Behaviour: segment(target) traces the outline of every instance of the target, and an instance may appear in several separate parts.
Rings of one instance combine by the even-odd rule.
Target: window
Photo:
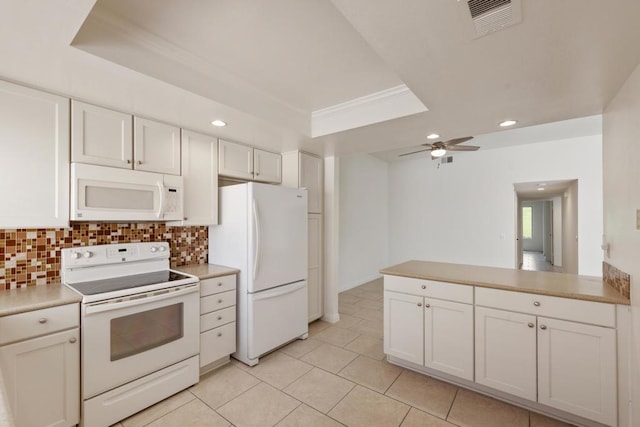
[[[532,219],[533,221],[532,206],[523,206],[522,209],[522,235],[523,239],[532,239]]]

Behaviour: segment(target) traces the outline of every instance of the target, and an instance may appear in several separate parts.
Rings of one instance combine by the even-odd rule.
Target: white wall
[[[640,425],[640,348],[640,263],[638,259],[640,252],[640,232],[636,227],[636,210],[640,208],[640,145],[638,141],[640,134],[640,66],[632,74],[605,110],[603,123],[604,173],[604,240],[610,244],[609,258],[604,259],[619,269],[631,275],[631,279],[632,355],[631,377],[629,380],[632,385],[632,407],[634,411],[633,425]]]
[[[340,158],[340,209],[339,290],[343,291],[379,277],[379,270],[388,266],[388,163],[368,155],[353,155]]]
[[[568,188],[564,194],[562,200],[562,221],[563,225],[562,244],[563,272],[571,274],[579,274],[580,250],[580,240],[583,236],[580,236],[580,203],[579,196],[580,182],[573,182]]]
[[[522,207],[532,207],[532,238],[528,239],[523,239],[523,250],[528,251],[543,252],[544,226],[543,227],[544,207],[544,201],[526,201],[522,203]]]
[[[562,258],[562,238],[563,234],[562,217],[562,197],[555,197],[552,199],[553,207],[553,253],[554,257],[553,261],[553,265],[558,267],[562,267],[563,263]]]
[[[599,276],[602,272],[600,243],[602,230],[602,136],[596,135],[513,147],[458,154],[454,156],[454,163],[440,166],[425,156],[391,163],[389,170],[389,218],[390,264],[417,259],[511,268],[515,267],[515,208],[513,183],[579,179],[579,226],[580,274]]]

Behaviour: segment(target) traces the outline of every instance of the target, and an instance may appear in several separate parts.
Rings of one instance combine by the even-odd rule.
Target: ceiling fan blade
[[[446,147],[447,152],[448,151],[476,151],[481,148],[477,146],[450,146]]]
[[[469,137],[458,138],[449,140],[444,142],[445,145],[447,146],[451,146],[463,143],[472,139],[473,139],[473,136],[469,136]]]
[[[400,153],[399,157],[404,156],[405,156],[418,153],[427,151],[431,151],[431,149],[423,149],[425,150],[420,150],[412,152],[401,154]]]
[[[433,146],[433,144],[429,143],[424,143],[420,145],[430,148],[434,147]]]

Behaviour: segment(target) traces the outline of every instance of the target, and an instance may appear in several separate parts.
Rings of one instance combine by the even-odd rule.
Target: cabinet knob
[[[222,303],[223,301],[224,300],[220,299],[219,298],[218,303]]]
[[[258,172],[256,172],[255,175],[258,176],[261,174]]]
[[[126,162],[127,164],[131,164],[132,163],[131,159],[127,159]]]
[[[138,165],[142,165],[144,163],[140,160],[138,160],[137,163]]]
[[[222,320],[222,316],[217,316],[217,320]]]
[[[421,287],[422,289],[426,289],[426,285],[422,285]]]
[[[430,304],[425,304],[425,308],[429,308],[430,306]]]
[[[530,322],[529,324],[528,322],[528,327],[533,328],[535,325],[534,324]]]
[[[541,303],[537,301],[534,301],[533,305],[537,307],[541,305]]]
[[[183,219],[184,221],[188,220],[188,217],[184,217]]]
[[[219,337],[223,336],[222,335],[222,332],[218,332],[217,335]]]
[[[417,306],[420,307],[422,306],[422,303],[418,302],[420,303],[417,303]]]
[[[541,324],[540,329],[545,330],[547,329],[547,326],[546,325],[542,325]]]
[[[218,282],[218,285],[219,287],[222,286],[222,282]]]
[[[74,343],[76,343],[77,339],[74,337],[73,337],[69,339],[69,342],[73,344]]]
[[[47,323],[48,319],[46,318],[41,318],[37,321],[41,324],[43,324]]]

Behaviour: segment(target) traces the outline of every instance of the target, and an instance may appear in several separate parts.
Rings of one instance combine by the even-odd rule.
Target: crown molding
[[[311,128],[312,138],[342,131],[428,111],[427,107],[416,97],[406,85],[401,85],[329,107],[324,109],[312,111]]]

